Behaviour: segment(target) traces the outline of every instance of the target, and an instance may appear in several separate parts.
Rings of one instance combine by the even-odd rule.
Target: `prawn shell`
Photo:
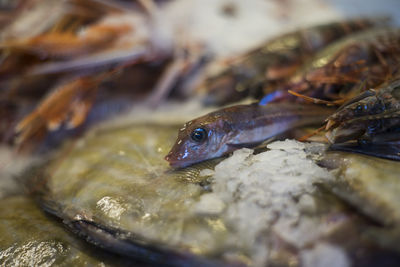
[[[382,17],[362,19],[361,18],[329,23],[298,30],[278,36],[269,40],[256,49],[239,58],[234,59],[232,64],[224,71],[220,74],[209,78],[206,82],[207,95],[205,99],[206,104],[222,104],[237,101],[244,97],[249,95],[258,99],[265,93],[269,93],[279,86],[286,80],[298,71],[302,69],[303,64],[327,46],[343,38],[371,28],[387,26],[389,23],[389,19]]]

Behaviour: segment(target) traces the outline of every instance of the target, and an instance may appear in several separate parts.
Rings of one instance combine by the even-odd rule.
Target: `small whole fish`
[[[272,103],[265,106],[256,104],[244,105],[238,105],[221,109],[185,123],[178,133],[178,137],[174,145],[171,150],[165,158],[169,162],[171,166],[179,168],[184,167],[209,159],[220,157],[237,149],[245,147],[253,147],[268,139],[295,128],[321,123],[335,111],[329,108],[310,104],[284,103]]]

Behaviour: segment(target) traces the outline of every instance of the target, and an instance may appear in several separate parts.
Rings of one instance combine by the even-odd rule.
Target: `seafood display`
[[[265,106],[261,106],[257,104],[245,105],[238,105],[213,112],[186,123],[180,128],[176,142],[165,159],[174,167],[184,167],[197,162],[222,156],[242,147],[253,147],[258,145],[267,139],[275,137],[290,130],[304,126],[322,123],[324,119],[332,113],[332,109],[314,105],[282,104],[270,104]]]
[[[286,266],[299,265],[310,266],[313,257],[333,257],[347,265],[362,263],[365,258],[351,253],[356,250],[362,250],[373,258],[378,257],[383,248],[373,237],[362,239],[363,229],[373,226],[361,216],[354,215],[340,200],[318,189],[314,184],[319,183],[327,184],[335,181],[336,174],[317,165],[315,160],[321,159],[326,147],[319,144],[306,144],[291,140],[268,144],[268,151],[253,155],[253,150],[243,149],[235,152],[233,156],[223,161],[219,160],[208,161],[179,170],[171,170],[162,157],[173,139],[178,126],[134,123],[101,128],[91,131],[77,144],[67,144],[40,174],[30,178],[29,186],[35,193],[40,207],[62,221],[68,229],[95,246],[122,256],[121,260],[132,259],[155,265],[159,264],[201,266],[263,266],[267,264]],[[388,258],[395,261],[396,256],[388,254]],[[263,172],[258,175],[254,174],[255,169]],[[340,237],[349,232],[345,239]],[[319,256],[319,248],[324,252]]]
[[[335,145],[353,138],[359,141],[369,139],[374,135],[382,137],[384,135],[396,140],[397,134],[399,108],[397,104],[390,104],[398,102],[395,96],[390,98],[393,89],[383,90],[382,95],[375,97],[377,103],[363,104],[357,102],[366,101],[373,97],[372,88],[382,86],[395,75],[400,64],[400,30],[390,28],[378,28],[361,32],[329,45],[308,61],[302,68],[275,91],[263,97],[258,107],[250,108],[251,112],[243,111],[243,106],[237,106],[237,115],[223,116],[227,112],[223,109],[186,123],[179,133],[176,143],[166,158],[174,166],[185,166],[190,163],[223,155],[241,147],[250,147],[289,129],[304,126],[302,117],[295,120],[299,123],[290,127],[285,121],[287,118],[268,110],[269,106],[272,110],[275,104],[270,102],[292,102],[293,107],[302,101],[330,105],[338,105],[345,103],[335,114],[325,117],[327,119],[326,130],[331,130],[337,124],[343,124],[328,135],[329,142],[336,144],[331,148],[363,153],[363,148],[359,145]],[[368,144],[364,153],[394,159],[398,158],[398,143],[390,143],[385,150],[381,143],[377,152]],[[267,120],[258,121],[258,115],[264,110],[276,120],[274,125]],[[312,112],[313,106],[302,104],[306,109],[310,109],[310,114],[328,114],[320,111]],[[358,115],[348,114],[350,110],[355,107]],[[231,126],[231,121],[237,121],[239,126]],[[263,132],[259,125],[265,126],[268,130]],[[278,105],[278,109],[285,110],[285,105]],[[235,106],[226,110],[235,112]],[[354,116],[346,119],[343,114]],[[235,131],[240,128],[240,135]],[[274,130],[275,124],[279,131]],[[220,135],[213,133],[221,131]],[[267,109],[262,108],[265,104]],[[235,138],[240,140],[230,140]]]
[[[70,266],[280,266],[301,267],[400,266],[400,215],[398,211],[400,183],[400,30],[390,18],[374,12],[371,16],[357,17],[335,15],[312,25],[313,18],[303,24],[287,18],[286,10],[302,12],[293,1],[176,1],[30,0],[0,2],[0,179],[0,266]],[[286,26],[262,35],[251,31],[257,22],[254,10],[265,16],[265,7],[282,24],[290,21],[296,27]],[[232,42],[254,40],[231,53],[220,37],[232,29],[239,29],[241,16],[254,24],[241,28],[246,37],[235,37]],[[196,20],[194,15],[210,5],[217,7],[208,16],[223,17],[224,22]],[[310,0],[313,6],[319,6],[319,0]],[[205,32],[198,32],[198,24],[202,24]]]

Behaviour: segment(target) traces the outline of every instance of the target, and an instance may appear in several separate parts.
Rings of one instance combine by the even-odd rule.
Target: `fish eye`
[[[205,140],[207,136],[207,131],[203,128],[196,128],[191,134],[191,139],[194,141],[199,143]]]

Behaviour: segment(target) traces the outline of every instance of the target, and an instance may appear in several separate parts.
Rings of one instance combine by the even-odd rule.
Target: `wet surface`
[[[330,152],[325,156],[325,146],[315,143],[305,144],[290,140],[270,144],[268,151],[260,150],[254,156],[252,150],[239,150],[218,165],[215,161],[202,163],[185,169],[172,170],[163,158],[176,137],[178,126],[136,123],[115,127],[93,130],[77,142],[66,144],[56,157],[46,165],[45,173],[39,172],[31,182],[30,187],[36,194],[40,206],[55,217],[46,217],[35,208],[43,221],[36,228],[20,232],[23,241],[15,243],[11,237],[4,236],[3,260],[13,260],[20,251],[36,249],[42,256],[36,260],[49,261],[71,261],[75,256],[69,251],[87,256],[81,246],[84,240],[101,248],[123,256],[127,262],[140,260],[152,264],[168,263],[175,266],[186,264],[202,265],[241,264],[261,266],[268,262],[273,266],[313,266],[319,262],[334,258],[343,266],[357,265],[370,266],[364,259],[369,258],[371,262],[400,262],[397,251],[397,235],[398,216],[395,209],[398,202],[396,171],[400,167],[396,162],[343,153]],[[67,239],[58,243],[53,239],[27,238],[29,232],[36,232],[43,238],[41,225],[52,224],[48,232]],[[322,160],[330,164],[330,170],[320,167]],[[103,262],[101,251],[92,261]],[[20,205],[33,206],[31,202],[23,198]],[[71,232],[64,232],[61,221]],[[20,224],[25,225],[26,220],[23,215]],[[29,260],[29,254],[25,253],[24,260]]]
[[[102,250],[96,249],[66,230],[60,222],[53,217],[47,215],[36,205],[32,199],[26,196],[14,195],[0,200],[1,205],[8,208],[0,209],[0,265],[5,266],[109,266],[128,266],[134,263],[138,266],[146,266],[145,264],[121,258]]]

